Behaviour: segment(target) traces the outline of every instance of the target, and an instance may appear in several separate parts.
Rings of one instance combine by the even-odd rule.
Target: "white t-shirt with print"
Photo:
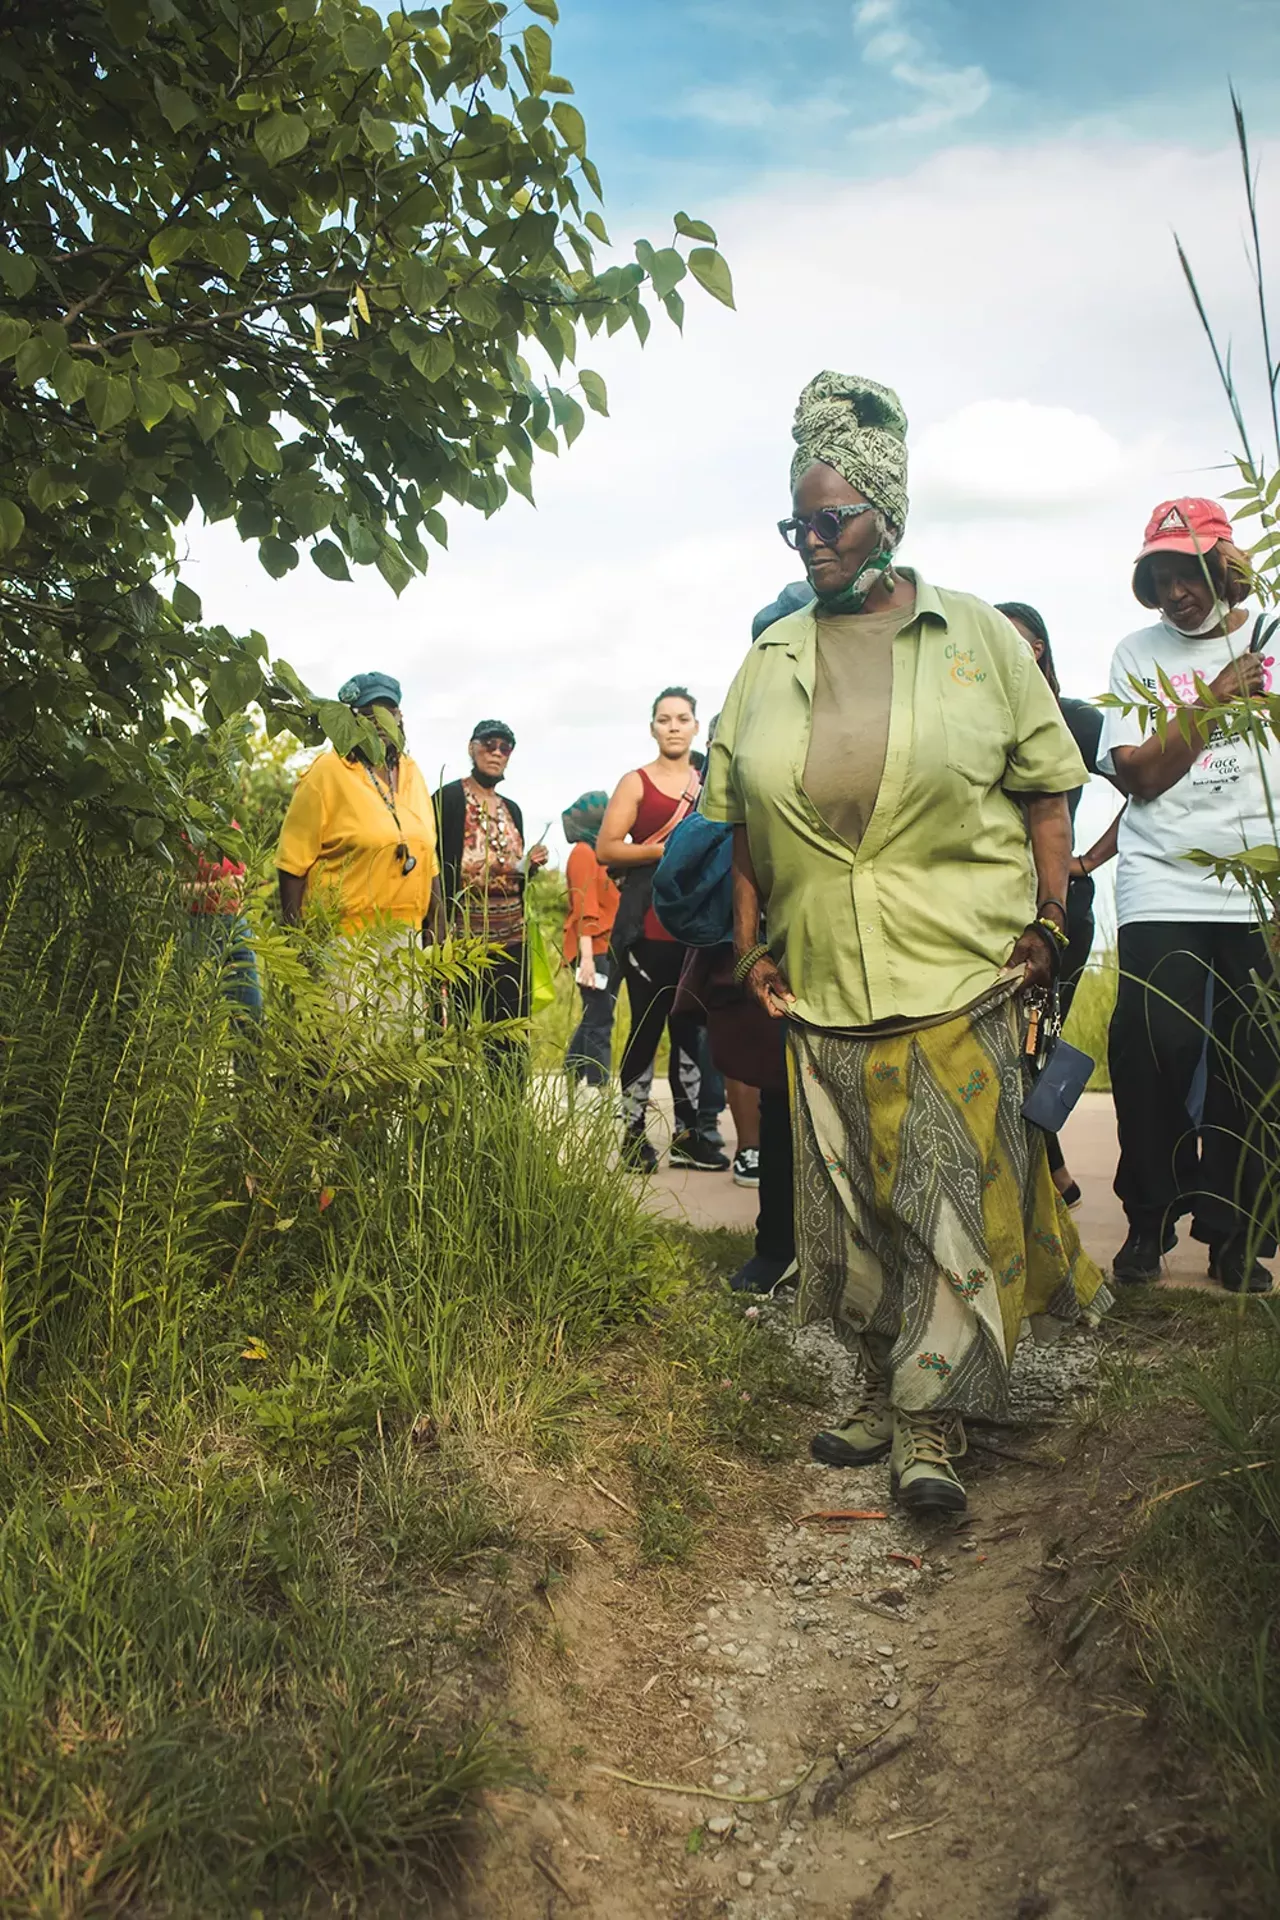
[[[1246,891],[1233,881],[1220,882],[1211,871],[1182,857],[1195,850],[1226,857],[1277,839],[1268,805],[1268,789],[1276,815],[1280,820],[1280,750],[1272,740],[1262,752],[1251,740],[1225,740],[1217,728],[1190,769],[1171,789],[1151,800],[1129,799],[1120,824],[1116,893],[1118,925],[1163,920],[1251,922],[1256,916]],[[1183,702],[1196,701],[1195,675],[1210,683],[1236,654],[1249,649],[1256,614],[1229,635],[1182,636],[1160,622],[1129,635],[1117,648],[1112,662],[1109,691],[1132,702],[1134,678],[1162,702],[1157,669],[1161,669]],[[1113,749],[1141,745],[1152,731],[1149,715],[1107,708],[1096,762],[1100,773],[1114,773]],[[1266,687],[1272,689],[1280,632],[1265,645]],[[1275,616],[1268,614],[1264,633]]]

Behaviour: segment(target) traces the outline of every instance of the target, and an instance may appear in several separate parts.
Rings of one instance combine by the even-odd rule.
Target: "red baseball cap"
[[[1221,541],[1233,541],[1233,528],[1224,508],[1217,502],[1203,498],[1186,497],[1161,503],[1153,512],[1145,530],[1143,546],[1135,562],[1134,594],[1144,606],[1153,607],[1156,603],[1149,592],[1142,590],[1139,577],[1144,562],[1156,554],[1169,552],[1192,556],[1206,553]]]

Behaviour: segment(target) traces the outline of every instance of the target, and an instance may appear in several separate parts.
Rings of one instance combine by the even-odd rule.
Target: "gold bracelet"
[[[734,985],[741,985],[754,967],[760,960],[769,956],[770,950],[766,944],[756,944],[736,960],[733,972]]]

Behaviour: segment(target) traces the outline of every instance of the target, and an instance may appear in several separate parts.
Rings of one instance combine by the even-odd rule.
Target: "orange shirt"
[[[567,965],[577,965],[580,937],[590,935],[594,954],[600,955],[607,951],[619,904],[618,889],[588,843],[578,841],[570,850],[566,867],[569,909],[564,926],[564,957]]]

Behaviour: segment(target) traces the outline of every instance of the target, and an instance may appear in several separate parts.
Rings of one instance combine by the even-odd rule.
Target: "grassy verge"
[[[1280,1911],[1280,1312],[1268,1302],[1233,1303],[1211,1295],[1157,1292],[1122,1301],[1117,1355],[1104,1369],[1101,1405],[1104,1420],[1120,1422],[1135,1443],[1147,1449],[1171,1428],[1178,1445],[1159,1465],[1164,1490],[1142,1508],[1118,1588],[1138,1662],[1219,1825],[1231,1859],[1264,1913]]]
[[[1093,961],[1079,979],[1063,1037],[1093,1058],[1096,1067],[1088,1085],[1091,1091],[1110,1091],[1107,1043],[1109,1026],[1115,1003],[1118,980],[1118,963],[1115,949],[1095,954]]]
[[[100,871],[81,889],[64,868],[46,888],[36,864],[0,901],[0,1909],[55,1914],[401,1911],[451,1875],[475,1791],[520,1765],[489,1732],[486,1701],[501,1694],[501,1646],[546,1559],[500,1494],[504,1456],[569,1458],[605,1444],[637,1488],[640,1550],[654,1561],[681,1559],[703,1536],[727,1455],[776,1446],[775,1394],[789,1390],[785,1348],[722,1294],[697,1246],[650,1218],[615,1163],[608,1121],[567,1118],[556,1094],[496,1063],[482,1030],[436,1018],[442,988],[464,993],[462,969],[419,951],[379,970],[366,953],[338,980],[332,947],[258,927],[268,1017],[259,1031],[236,1026],[212,964],[169,901],[138,898],[136,875]]]

